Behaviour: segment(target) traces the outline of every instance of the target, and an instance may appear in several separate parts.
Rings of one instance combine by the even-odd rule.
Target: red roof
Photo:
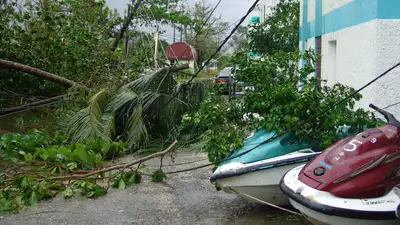
[[[167,48],[166,53],[169,60],[198,60],[198,55],[196,50],[191,46],[185,42],[178,42],[174,43]]]

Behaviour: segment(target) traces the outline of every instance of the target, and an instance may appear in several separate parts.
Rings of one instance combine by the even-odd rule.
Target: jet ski
[[[320,153],[312,150],[309,143],[301,143],[295,135],[291,133],[278,137],[277,131],[268,131],[260,128],[246,139],[242,148],[232,151],[227,157],[224,162],[220,163],[210,179],[219,188],[228,193],[234,193],[242,197],[247,200],[258,203],[266,202],[282,206],[286,205],[290,205],[288,198],[282,194],[279,188],[279,182],[283,175],[290,169],[303,164]]]
[[[400,220],[400,203],[398,207],[397,206],[396,214],[397,218],[399,218]]]
[[[314,224],[347,225],[385,225],[400,224],[399,216],[400,192],[400,122],[390,113],[370,104],[370,106],[385,117],[388,123],[383,126],[366,130],[354,136],[345,138],[335,143],[318,156],[304,165],[292,169],[284,175],[280,183],[280,189],[289,199],[291,204],[297,209],[309,220]]]

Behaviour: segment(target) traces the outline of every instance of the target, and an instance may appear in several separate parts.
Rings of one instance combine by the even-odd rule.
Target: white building
[[[358,89],[372,80],[391,67],[400,62],[400,0],[301,0],[300,25],[300,50],[312,48],[322,55],[321,59],[317,66],[316,76],[326,80],[330,86],[338,82]],[[400,101],[400,68],[397,68],[381,79],[362,91],[363,98],[358,106],[367,108],[369,103],[373,103],[381,108]],[[396,115],[400,117],[400,105],[388,109]]]

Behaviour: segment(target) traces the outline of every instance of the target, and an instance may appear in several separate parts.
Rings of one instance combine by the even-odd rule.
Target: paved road
[[[265,224],[272,225],[300,225],[309,224],[302,218],[296,217],[278,210],[258,205],[251,204],[233,195],[216,191],[209,181],[211,167],[169,176],[168,182],[156,184],[146,180],[140,184],[123,190],[110,189],[106,196],[93,200],[79,199],[65,199],[58,197],[52,200],[27,209],[17,214],[0,216],[0,224],[5,225],[83,225],[123,225],[127,224],[136,225],[151,225],[155,224],[170,225],[240,225],[244,224],[259,225]],[[176,159],[176,163],[193,161],[206,157],[202,154],[180,153]],[[166,167],[164,170],[172,170],[181,169],[186,166],[174,167]],[[156,166],[160,160],[154,161],[147,164]],[[169,160],[164,160],[164,164],[170,164]],[[198,162],[194,165],[200,165],[205,162]],[[124,162],[131,158],[123,158]]]

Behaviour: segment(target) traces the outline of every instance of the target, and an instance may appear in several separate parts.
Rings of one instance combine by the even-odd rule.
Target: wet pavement
[[[305,225],[309,223],[304,219],[270,207],[249,203],[235,195],[217,191],[209,181],[209,177],[211,173],[211,167],[168,176],[168,180],[163,183],[151,183],[147,177],[141,184],[129,187],[125,190],[110,189],[106,196],[93,200],[81,199],[81,197],[66,200],[61,197],[57,197],[51,201],[43,202],[34,207],[29,208],[17,214],[5,215],[0,216],[0,225],[17,225],[21,224],[38,225],[121,225],[129,224],[134,225],[151,225],[155,224],[170,225],[238,225],[246,224],[257,225],[284,225],[288,224],[295,225]],[[189,162],[204,158],[204,154],[187,153],[179,153],[174,163]],[[189,165],[164,167],[164,171],[176,170],[204,164],[208,161],[202,161]],[[147,165],[156,167],[160,160],[153,160]],[[164,160],[164,165],[171,164],[169,158]],[[133,157],[125,157],[122,161],[129,161]]]

